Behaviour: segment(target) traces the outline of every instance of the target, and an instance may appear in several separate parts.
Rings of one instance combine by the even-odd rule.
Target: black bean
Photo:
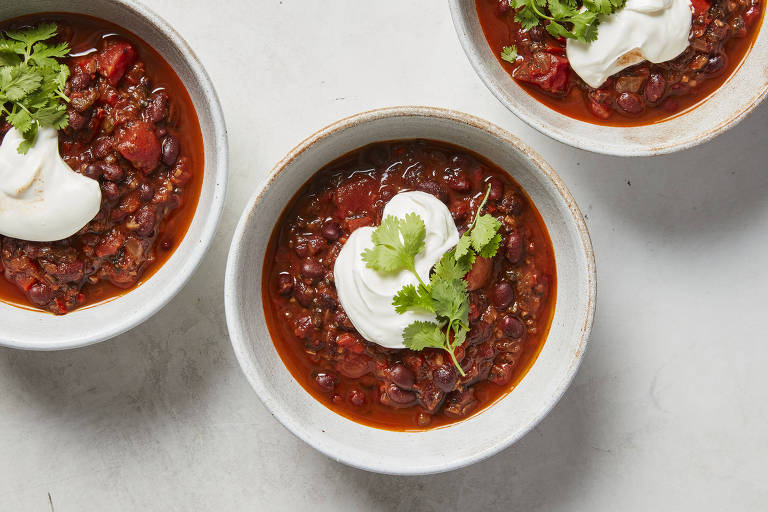
[[[408,390],[412,388],[415,381],[415,378],[412,372],[402,363],[398,363],[389,369],[389,373],[392,380],[398,387]]]
[[[125,175],[124,171],[119,165],[111,163],[106,163],[102,164],[103,177],[109,181],[116,182],[121,181]]]
[[[301,280],[297,280],[294,287],[293,292],[293,296],[302,306],[307,307],[311,306],[315,296],[315,288],[307,285]]]
[[[311,279],[315,279],[323,276],[325,272],[323,265],[318,261],[311,258],[306,258],[301,264],[301,274],[306,278]]]
[[[102,165],[99,163],[92,163],[88,165],[82,172],[83,175],[94,180],[98,180],[102,174]]]
[[[27,291],[27,295],[30,301],[41,306],[48,304],[52,298],[54,293],[53,289],[48,284],[41,282],[37,282]]]
[[[490,190],[489,199],[492,200],[497,201],[503,197],[504,191],[504,187],[503,183],[499,179],[495,177],[491,177],[486,183],[486,191],[489,184],[490,186]]]
[[[351,404],[357,407],[364,405],[366,401],[366,396],[361,390],[357,389],[352,389],[348,395],[348,399]]]
[[[503,282],[495,285],[492,292],[492,301],[495,307],[499,310],[506,309],[511,304],[514,299],[514,290],[511,284],[507,282]]]
[[[436,387],[441,391],[447,393],[453,390],[458,378],[458,374],[453,365],[444,364],[433,371],[433,379]]]
[[[90,75],[84,72],[82,72],[73,74],[69,80],[69,84],[72,90],[81,90],[87,87],[91,84],[91,79]]]
[[[162,139],[161,154],[162,162],[167,166],[173,166],[177,161],[180,151],[180,143],[177,137],[173,135],[168,135]]]
[[[331,374],[325,373],[318,373],[315,377],[315,382],[323,389],[329,392],[333,390],[338,380],[336,376]]]
[[[391,400],[396,403],[401,405],[408,404],[416,400],[416,396],[413,392],[404,390],[400,388],[393,383],[386,387],[386,393]]]
[[[83,114],[72,108],[67,110],[69,121],[69,125],[73,130],[77,131],[82,129],[86,127],[90,119],[90,116]]]
[[[154,196],[154,190],[149,184],[145,183],[141,183],[138,187],[140,198],[144,201],[150,201]]]
[[[522,337],[524,333],[524,326],[521,320],[511,315],[507,315],[502,318],[500,325],[502,331],[505,335],[513,338],[518,339]]]
[[[291,294],[293,290],[294,284],[294,278],[289,274],[283,274],[279,275],[278,282],[278,293],[281,295],[286,296]]]
[[[659,73],[651,73],[645,86],[644,94],[647,101],[651,103],[657,102],[664,94],[666,87],[666,79]]]
[[[340,237],[341,233],[341,227],[337,222],[333,221],[329,221],[324,223],[321,230],[322,235],[328,240],[332,241],[336,241]]]
[[[644,109],[644,105],[642,100],[639,95],[628,92],[620,93],[616,101],[619,107],[625,112],[633,115],[641,113]]]
[[[104,181],[101,185],[102,192],[105,198],[112,201],[116,199],[121,195],[119,189],[115,183],[110,181]]]
[[[725,66],[726,59],[724,55],[720,54],[715,55],[710,57],[705,67],[705,72],[709,74],[714,74],[720,72]]]
[[[134,219],[135,223],[139,225],[136,231],[137,234],[145,237],[150,235],[153,231],[155,226],[156,220],[155,212],[151,206],[142,206],[136,213]]]
[[[524,244],[522,235],[518,230],[514,229],[510,231],[505,242],[505,255],[508,261],[512,264],[516,264],[520,262],[524,255]]]
[[[146,109],[146,115],[149,121],[153,123],[158,123],[167,117],[169,111],[168,106],[168,97],[165,91],[158,91],[151,96],[149,104]]]

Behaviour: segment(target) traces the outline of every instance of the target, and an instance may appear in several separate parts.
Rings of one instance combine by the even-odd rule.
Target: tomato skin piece
[[[106,47],[99,52],[97,59],[98,67],[100,74],[106,78],[112,86],[116,86],[120,81],[128,68],[134,61],[136,57],[136,53],[132,45],[126,42],[118,41]]]

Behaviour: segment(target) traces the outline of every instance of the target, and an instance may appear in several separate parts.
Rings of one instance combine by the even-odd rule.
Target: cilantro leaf
[[[6,31],[7,37],[0,37],[0,114],[23,135],[24,139],[17,150],[24,155],[35,143],[39,126],[51,126],[57,129],[63,129],[69,124],[65,106],[60,100],[69,101],[63,93],[69,74],[69,68],[55,60],[65,57],[69,52],[69,44],[63,43],[49,45],[44,42],[56,35],[58,27],[54,24],[50,23],[15,31]]]
[[[431,322],[415,321],[406,327],[403,332],[404,345],[408,348],[415,351],[420,351],[426,348],[444,348],[445,337],[439,325]]]
[[[496,233],[493,237],[482,249],[478,251],[478,256],[489,259],[494,257],[498,250],[502,240],[501,234]]]
[[[509,46],[503,46],[501,54],[501,59],[507,62],[511,63],[515,63],[517,59],[518,55],[517,48],[513,44]]]
[[[493,216],[485,214],[478,217],[477,221],[470,235],[472,246],[479,254],[491,241],[496,234],[501,226],[501,222],[494,218]]]
[[[549,34],[553,36],[573,39],[588,43],[597,39],[600,20],[600,15],[609,15],[624,7],[626,0],[583,0],[580,8],[577,0],[510,0],[509,5],[516,9],[515,20],[521,24],[523,30],[528,30],[538,25],[544,26]]]
[[[397,313],[401,314],[410,310],[424,310],[428,312],[434,312],[434,308],[432,303],[432,299],[428,291],[419,286],[419,288],[411,284],[403,287],[395,296],[392,303]]]
[[[433,270],[432,279],[433,283],[436,279],[445,280],[462,279],[469,271],[471,267],[471,264],[468,265],[466,259],[455,259],[453,251],[447,252],[435,266]]]
[[[451,280],[437,280],[431,284],[431,292],[434,310],[438,317],[441,317],[449,321],[457,320],[465,325],[468,323],[469,303],[469,299],[467,289],[467,282],[463,279],[455,279]]]
[[[387,216],[373,233],[372,238],[375,247],[364,250],[362,257],[368,267],[379,272],[392,273],[408,270],[415,272],[415,256],[425,248],[426,230],[423,220],[416,214],[408,213],[403,220],[393,216]]]

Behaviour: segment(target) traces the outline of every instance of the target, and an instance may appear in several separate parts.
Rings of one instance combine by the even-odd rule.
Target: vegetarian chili
[[[334,411],[359,423],[390,430],[422,430],[448,424],[477,413],[514,388],[537,358],[549,331],[556,297],[556,272],[553,248],[542,218],[522,188],[504,171],[482,157],[461,148],[437,141],[405,140],[373,144],[347,154],[321,169],[291,200],[274,229],[265,258],[262,295],[267,324],[277,350],[292,375],[313,396]],[[356,228],[379,225],[385,204],[397,193],[415,189],[432,194],[447,205],[460,234],[469,228],[490,185],[490,194],[484,211],[501,221],[502,245],[493,260],[478,258],[466,278],[470,292],[470,330],[465,343],[458,348],[457,357],[466,376],[461,377],[446,351],[429,348],[418,352],[407,349],[388,349],[367,341],[356,331],[339,302],[334,284],[334,263],[345,241]]]
[[[616,73],[597,89],[590,87],[571,68],[565,53],[565,38],[555,38],[546,31],[544,20],[526,32],[515,19],[516,10],[510,7],[508,0],[476,0],[476,9],[488,43],[502,66],[531,96],[561,114],[590,123],[614,126],[635,126],[651,124],[676,116],[700,104],[722,85],[738,68],[756,39],[763,13],[762,0],[692,0],[693,16],[689,47],[675,59],[658,64],[645,61]],[[508,44],[516,47],[519,58],[512,63],[501,60],[501,53]]]
[[[182,82],[161,56],[138,37],[109,22],[83,15],[55,13],[22,17],[5,23],[0,28],[20,28],[45,22],[58,24],[58,40],[70,43],[71,55],[65,61],[71,72],[64,92],[70,100],[68,105],[69,127],[59,132],[60,155],[72,169],[99,182],[102,190],[101,208],[96,217],[72,237],[56,242],[30,242],[0,235],[0,300],[17,305],[28,305],[57,314],[64,314],[82,306],[110,299],[134,287],[153,273],[169,258],[184,237],[195,211],[201,187],[203,167],[202,136],[193,104]],[[10,125],[3,120],[0,137],[9,130]]]

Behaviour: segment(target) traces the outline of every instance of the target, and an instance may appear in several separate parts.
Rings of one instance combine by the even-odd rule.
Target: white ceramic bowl
[[[422,474],[446,471],[484,459],[516,441],[540,421],[555,404],[572,379],[585,350],[595,305],[595,269],[591,243],[583,218],[567,188],[548,164],[512,134],[480,119],[453,111],[419,107],[400,107],[363,113],[337,122],[305,140],[280,162],[266,181],[258,187],[240,219],[231,247],[226,273],[225,300],[228,327],[237,358],[248,379],[270,412],[297,436],[331,458],[361,469],[392,474]],[[552,328],[540,356],[520,384],[510,394],[486,410],[466,420],[447,427],[423,432],[393,432],[361,425],[332,412],[303,389],[285,367],[272,342],[266,326],[262,302],[261,270],[269,237],[282,211],[297,190],[323,165],[348,152],[375,141],[422,138],[442,140],[478,152],[508,171],[527,192],[541,213],[551,235],[557,264],[557,301]]]
[[[535,129],[565,144],[598,153],[621,156],[647,156],[669,153],[689,148],[707,141],[731,128],[753,111],[768,94],[768,29],[768,17],[764,16],[756,42],[742,66],[704,103],[686,113],[660,123],[636,127],[611,127],[588,123],[562,115],[536,100],[520,87],[501,66],[486,40],[475,9],[475,0],[449,0],[452,17],[459,39],[472,66],[489,89],[506,107]]]
[[[0,303],[0,345],[33,350],[52,350],[78,347],[105,340],[120,334],[145,321],[172,299],[192,275],[205,254],[215,232],[222,211],[227,178],[228,156],[226,129],[222,111],[214,88],[206,72],[188,45],[169,24],[141,5],[129,0],[25,0],[21,2],[5,2],[0,4],[0,21],[29,13],[62,11],[86,14],[111,21],[137,35],[162,55],[184,83],[196,109],[203,137],[205,165],[202,189],[196,212],[185,238],[169,260],[150,278],[134,290],[106,303],[59,316],[28,310]]]

